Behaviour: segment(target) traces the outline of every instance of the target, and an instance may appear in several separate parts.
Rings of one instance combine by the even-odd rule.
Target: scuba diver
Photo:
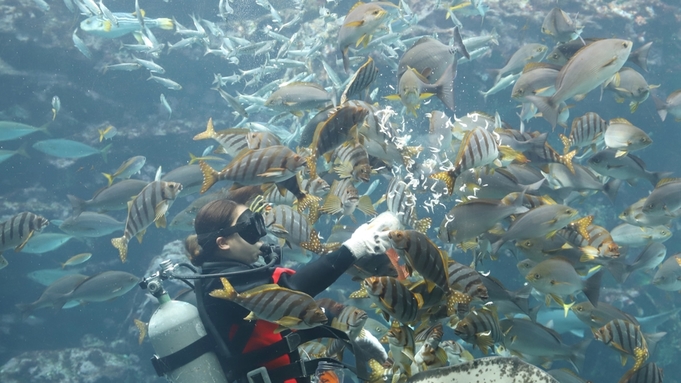
[[[286,288],[303,292],[313,297],[328,288],[358,259],[366,255],[384,253],[389,246],[387,225],[371,228],[366,224],[360,226],[340,248],[294,270],[278,266],[276,261],[271,261],[264,265],[256,263],[262,255],[266,261],[273,247],[264,244],[259,240],[267,234],[265,224],[257,203],[247,207],[245,198],[234,195],[234,200],[226,199],[215,200],[204,206],[197,214],[194,225],[196,234],[191,235],[184,241],[192,264],[201,267],[202,276],[225,276],[239,293],[262,285],[274,283]],[[310,382],[320,364],[339,363],[335,359],[325,358],[302,360],[298,352],[298,345],[322,337],[348,340],[345,333],[325,325],[304,330],[276,332],[277,324],[261,320],[248,321],[243,319],[249,314],[248,310],[234,302],[209,296],[210,291],[223,288],[219,277],[197,279],[194,287],[199,314],[208,334],[212,335],[215,351],[229,382],[267,383],[272,382]],[[360,369],[361,362],[356,356],[357,371],[345,365],[361,378],[366,369]]]

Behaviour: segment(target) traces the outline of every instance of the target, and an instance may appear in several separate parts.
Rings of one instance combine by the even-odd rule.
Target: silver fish
[[[552,36],[557,42],[568,42],[577,39],[580,35],[584,27],[571,19],[564,11],[557,7],[555,7],[546,15],[541,28],[542,33]]]
[[[515,52],[507,62],[504,67],[493,71],[496,75],[495,84],[499,81],[503,75],[509,73],[513,74],[521,72],[522,70],[528,63],[541,61],[546,55],[548,49],[546,45],[535,43],[530,43],[522,46]]]
[[[671,178],[673,179],[664,179],[659,182],[647,198],[644,203],[642,210],[646,215],[652,216],[673,215],[675,211],[681,208],[681,179]]]
[[[653,143],[652,139],[642,130],[623,118],[617,118],[609,121],[608,127],[604,134],[604,139],[605,145],[609,148],[617,150],[616,157],[620,157],[630,152],[642,149]]]
[[[71,274],[62,277],[55,281],[47,287],[37,301],[27,304],[18,304],[17,307],[21,312],[24,318],[28,317],[34,310],[47,307],[53,307],[58,299],[74,290],[74,288],[90,277],[80,274]],[[62,308],[66,308],[75,306],[71,302],[67,302]],[[81,303],[76,301],[75,305],[79,305]]]
[[[122,163],[116,171],[111,174],[105,173],[101,173],[106,177],[108,181],[108,186],[111,186],[115,178],[126,179],[130,178],[133,175],[139,172],[146,162],[146,157],[142,156],[135,156],[128,159]]]
[[[55,300],[54,307],[61,308],[67,302],[74,300],[84,302],[103,302],[111,300],[125,294],[135,287],[136,287],[139,281],[138,277],[130,273],[119,271],[106,271],[86,279],[79,284],[70,292]]]
[[[90,200],[83,200],[72,195],[67,195],[72,207],[74,217],[86,210],[94,210],[101,211],[120,210],[126,208],[128,202],[142,190],[148,183],[147,181],[128,179],[116,183],[110,186],[104,188],[96,192]]]

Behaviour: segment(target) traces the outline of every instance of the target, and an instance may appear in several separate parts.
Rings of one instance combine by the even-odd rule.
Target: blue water
[[[71,211],[66,194],[88,199],[107,182],[100,172],[113,172],[121,162],[134,155],[146,155],[146,164],[137,178],[151,181],[159,165],[165,172],[188,163],[190,152],[199,155],[211,141],[192,141],[194,135],[203,131],[209,116],[220,123],[215,129],[227,129],[241,120],[211,87],[214,72],[226,76],[263,65],[267,57],[240,55],[238,66],[205,51],[200,44],[163,53],[154,61],[167,69],[163,76],[183,84],[180,91],[168,90],[148,79],[148,70],[102,73],[103,66],[131,60],[131,54],[119,49],[121,43],[136,43],[130,35],[115,39],[104,39],[77,32],[94,54],[90,61],[74,48],[70,35],[86,16],[71,14],[61,1],[52,1],[48,12],[41,11],[31,0],[22,0],[2,5],[0,24],[0,59],[20,73],[1,72],[0,119],[40,126],[52,119],[50,100],[57,94],[63,107],[49,127],[50,137],[39,132],[16,140],[0,142],[0,149],[13,150],[27,143],[29,158],[16,156],[0,164],[0,216],[2,220],[27,210],[53,220],[67,219]],[[40,309],[24,321],[14,305],[35,301],[45,288],[26,276],[33,270],[58,268],[68,257],[85,251],[94,253],[90,262],[74,268],[89,276],[105,270],[121,270],[142,276],[167,242],[184,239],[189,233],[150,227],[142,243],[130,241],[128,261],[122,265],[109,236],[84,240],[74,239],[58,249],[41,255],[4,252],[9,264],[0,274],[0,366],[25,352],[82,347],[83,336],[90,335],[114,346],[114,353],[137,356],[141,373],[151,381],[158,381],[147,359],[154,353],[148,339],[139,347],[133,318],[149,321],[151,305],[138,316],[136,311],[144,301],[143,292],[136,288],[117,300],[64,310]],[[553,41],[539,31],[544,14],[554,6],[550,1],[532,1],[533,11],[508,2],[489,2],[491,7],[481,28],[479,16],[461,17],[464,37],[495,29],[501,37],[491,56],[459,67],[455,88],[457,117],[476,110],[499,114],[512,125],[518,127],[516,102],[510,99],[510,88],[484,99],[477,91],[490,89],[493,79],[488,70],[500,67],[522,43],[541,42],[553,48]],[[583,37],[614,37],[632,39],[635,49],[652,40],[648,73],[642,72],[649,84],[661,84],[653,93],[662,98],[681,87],[678,20],[681,10],[674,0],[649,2],[611,2],[617,9],[640,9],[645,24],[610,13],[585,13],[578,0],[559,4],[572,16],[588,20]],[[671,115],[662,123],[651,98],[642,103],[636,113],[630,114],[627,103],[617,103],[607,91],[600,102],[598,88],[570,108],[571,119],[593,110],[606,120],[622,116],[651,135],[653,145],[636,153],[650,170],[678,172],[681,131]],[[194,28],[189,14],[218,23],[223,30],[255,42],[270,39],[260,31],[272,23],[268,11],[248,0],[236,0],[226,23],[217,16],[217,1],[140,2],[148,17],[175,17],[183,26]],[[606,275],[602,294],[625,311],[638,316],[650,315],[680,306],[679,293],[667,293],[649,285],[650,276],[635,275],[621,287]],[[598,193],[577,206],[581,215],[596,214],[596,223],[610,229],[618,224],[618,213],[653,190],[645,180],[633,186],[623,185],[614,203]],[[31,149],[32,143],[46,138],[68,138],[100,148],[112,142],[107,164],[98,155],[66,163]],[[617,353],[596,340],[589,348],[582,377],[600,383],[616,382],[628,367],[621,367]],[[649,360],[664,368],[667,381],[672,382],[681,370],[673,363],[679,358],[679,321],[675,318],[658,328],[668,333]],[[516,260],[505,251],[497,262],[488,260],[477,270],[493,274],[511,289],[521,288],[523,281],[515,270]],[[399,112],[402,105],[381,98],[394,92],[397,78],[385,61],[376,60],[380,73],[377,83],[380,107],[389,105]],[[317,19],[322,0],[307,1],[298,12],[285,1],[271,1],[286,23],[300,11],[303,24]],[[445,107],[434,98],[421,107],[417,118],[406,119],[414,137],[427,133],[426,112]],[[224,87],[231,94],[252,94],[262,86],[285,75],[285,70],[264,76],[258,84],[246,86],[244,81]],[[435,26],[444,30],[452,27],[442,8],[421,21],[423,35]],[[334,27],[321,54],[330,63],[339,58]],[[99,143],[97,129],[112,123],[120,133],[110,141]],[[328,295],[338,299],[336,288],[354,292],[359,285],[344,277],[333,286]],[[679,252],[678,223],[672,222],[673,237],[665,243],[668,256]],[[326,6],[340,17],[348,13],[353,1],[328,2]],[[131,1],[110,1],[105,4],[114,12],[134,12]],[[525,123],[526,131],[550,131],[550,126],[541,117]],[[168,221],[199,195],[179,198],[170,209]],[[177,42],[181,37],[171,31],[152,30],[160,42]],[[445,211],[430,213],[419,207],[419,217],[433,216],[432,239]],[[170,120],[158,101],[163,92],[174,110]],[[415,13],[421,12],[435,1],[408,1]],[[253,112],[249,121],[267,123],[271,114]],[[560,151],[559,128],[548,136],[550,143]],[[318,59],[310,67],[321,78],[327,77]],[[388,183],[383,179],[371,199],[376,202]],[[301,27],[297,24],[280,32],[289,37]],[[471,255],[458,253],[457,261],[470,264]],[[321,234],[328,237],[331,224],[320,223]],[[120,220],[126,219],[124,210],[109,213]],[[572,345],[580,340],[568,334],[563,341]],[[210,48],[219,48],[219,39],[211,37]],[[343,80],[342,66],[332,64]],[[643,10],[644,5],[653,8],[654,16]],[[354,213],[360,223],[365,219],[361,212]],[[56,225],[50,225],[45,231],[58,232]],[[308,37],[309,29],[303,29],[300,37]],[[39,381],[61,381],[57,376]],[[254,33],[246,37],[242,31],[251,29]],[[332,85],[328,80],[317,80],[325,86]],[[533,299],[531,306],[544,304]],[[553,365],[567,367],[563,361]],[[272,55],[280,48],[277,42]]]

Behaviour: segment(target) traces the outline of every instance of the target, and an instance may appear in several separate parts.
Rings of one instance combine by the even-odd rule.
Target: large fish
[[[397,75],[398,81],[403,74],[411,68],[415,69],[418,73],[423,73],[428,70],[427,78],[429,83],[434,83],[442,77],[448,67],[456,62],[456,54],[457,52],[464,56],[469,56],[459,34],[458,28],[454,28],[454,37],[455,45],[449,46],[442,43],[440,41],[428,36],[420,38],[416,43],[403,54],[398,63]]]
[[[157,227],[165,227],[166,223],[165,214],[179,193],[182,189],[182,185],[174,182],[154,181],[148,185],[130,202],[123,236],[111,240],[113,246],[117,248],[122,262],[126,261],[128,244],[132,237],[137,237],[140,243],[147,227],[155,222]]]
[[[485,358],[479,358],[472,361],[453,366],[437,368],[415,374],[407,380],[407,383],[478,383],[482,382],[507,383],[559,383],[556,379],[540,368],[525,362],[515,357],[489,357]]]
[[[371,40],[371,36],[387,17],[388,13],[381,5],[395,6],[387,2],[378,2],[366,3],[358,2],[351,9],[344,19],[338,34],[338,45],[341,52],[345,71],[348,72],[350,64],[348,54],[348,50],[351,45],[359,46],[361,43],[366,47]]]
[[[305,158],[297,154],[287,147],[282,145],[278,145],[254,150],[246,150],[236,157],[223,169],[219,172],[210,167],[207,163],[200,161],[200,166],[204,176],[204,180],[201,192],[205,192],[218,181],[228,180],[240,185],[252,185],[269,184],[283,181],[295,176],[297,172],[305,166],[306,162]]]
[[[27,304],[17,304],[17,308],[21,311],[23,317],[26,318],[35,310],[46,307],[52,307],[58,299],[74,290],[74,288],[85,280],[89,278],[88,276],[80,274],[71,274],[62,277],[55,281],[46,288],[37,301]],[[76,301],[77,302],[70,302],[65,304],[62,308],[70,308],[78,305],[81,303]]]
[[[93,302],[103,302],[108,301],[123,295],[138,285],[139,278],[132,274],[120,271],[105,271],[84,280],[71,291],[54,300],[54,308],[62,308],[68,301]]]
[[[417,271],[427,280],[432,282],[447,293],[449,289],[447,263],[448,255],[439,248],[424,234],[414,230],[395,230],[389,232],[388,236],[394,248],[401,251],[410,267]]]
[[[661,180],[647,198],[643,205],[642,212],[650,216],[661,216],[666,215],[671,216],[673,212],[681,208],[681,179],[675,178]]]
[[[61,230],[76,237],[87,237],[92,238],[104,236],[112,233],[123,228],[125,223],[119,221],[108,215],[92,212],[84,212],[79,215],[70,217],[63,221],[59,226]]]
[[[223,289],[214,290],[209,294],[213,297],[232,301],[251,311],[246,320],[260,319],[280,325],[278,332],[286,328],[295,329],[305,329],[314,327],[324,324],[328,320],[324,312],[310,296],[304,293],[288,289],[275,284],[266,284],[241,293],[236,291],[226,278],[222,277]]]
[[[128,179],[116,183],[110,186],[103,188],[96,192],[90,200],[83,200],[72,195],[67,195],[72,206],[73,216],[79,216],[83,211],[90,210],[96,210],[101,212],[113,210],[118,210],[125,209],[128,202],[132,198],[140,193],[142,189],[148,185],[148,182],[142,180]]]
[[[83,143],[66,139],[49,139],[36,142],[31,146],[35,149],[49,155],[61,158],[80,158],[87,157],[92,155],[101,154],[105,162],[107,162],[107,154],[111,147],[111,144],[108,145],[101,149],[97,149]]]
[[[279,238],[283,239],[290,248],[293,244],[302,248],[303,258],[299,258],[296,254],[292,257],[296,260],[304,259],[306,263],[312,258],[306,255],[305,250],[308,250],[317,254],[322,254],[327,252],[326,247],[321,243],[317,232],[309,222],[307,217],[289,206],[283,205],[272,207],[266,207],[264,211],[264,220],[269,232]]]
[[[560,71],[556,79],[555,87],[556,93],[549,97],[527,96],[527,99],[535,104],[544,117],[554,128],[557,123],[559,112],[559,105],[572,97],[585,94],[597,87],[617,73],[626,61],[633,45],[632,41],[617,39],[603,39],[588,45],[576,53]]]

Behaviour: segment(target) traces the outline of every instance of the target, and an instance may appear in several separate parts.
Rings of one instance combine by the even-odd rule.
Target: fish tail
[[[643,69],[644,71],[648,72],[647,66],[647,62],[648,54],[652,45],[652,42],[649,42],[638,49],[634,51],[629,55],[628,60],[634,63]]]
[[[85,201],[79,198],[69,194],[67,197],[69,200],[72,206],[73,211],[73,215],[74,217],[78,217],[85,209],[86,205]]]
[[[30,157],[26,151],[26,149],[27,143],[25,142],[16,150],[16,154],[20,155],[26,158],[30,158]]]
[[[554,104],[551,98],[532,95],[527,95],[526,99],[534,104],[545,119],[550,123],[553,129],[557,125],[559,113],[558,106]]]
[[[570,143],[569,138],[562,134],[559,135],[561,141],[563,144],[564,145],[563,154],[567,154],[569,150],[570,146]]]
[[[203,174],[203,182],[202,187],[200,193],[204,193],[212,187],[217,181],[218,173],[204,161],[199,161],[200,168]]]
[[[603,270],[602,269],[585,281],[585,285],[583,291],[586,296],[592,304],[597,307],[600,294],[600,289],[601,281],[603,273]]]
[[[21,313],[23,319],[24,319],[28,318],[33,311],[34,309],[34,305],[32,304],[28,304],[20,303],[15,305],[15,306]]]
[[[623,260],[619,259],[615,259],[607,263],[605,266],[607,269],[618,283],[624,283],[628,278],[631,273],[630,269]]]
[[[585,359],[585,353],[588,347],[593,339],[587,337],[587,338],[571,347],[572,353],[569,359],[570,363],[574,366],[577,372],[582,371]]]
[[[574,164],[573,163],[573,159],[577,152],[577,150],[574,150],[562,156],[558,156],[559,160],[559,162],[565,165],[570,170],[572,174],[575,174]]]
[[[230,283],[225,277],[220,277],[224,289],[216,289],[209,293],[210,296],[223,299],[230,300],[235,300],[238,296],[238,294],[234,288]]]
[[[313,179],[317,177],[317,172],[316,174],[317,166],[317,155],[316,153],[307,157],[307,165],[309,172],[309,179]]]
[[[125,263],[127,258],[127,247],[128,243],[125,236],[122,237],[114,238],[111,241],[112,245],[119,250],[119,256],[122,262]]]
[[[436,95],[452,112],[455,108],[454,87],[454,80],[456,76],[456,61],[454,61],[445,71],[441,77],[436,84],[437,86],[437,91]]]
[[[347,74],[349,71],[349,67],[350,65],[348,55],[348,47],[345,48],[341,50],[341,51],[344,69]]]
[[[107,159],[108,153],[111,149],[112,144],[109,144],[100,150],[100,152],[102,156],[105,163],[109,162],[108,161],[108,157]]]
[[[172,19],[166,18],[161,18],[157,19],[159,29],[160,28],[166,30],[170,30],[174,29],[174,23]]]
[[[462,40],[459,29],[460,29],[459,26],[455,26],[455,27],[453,31],[453,45],[457,52],[458,52],[469,60],[470,60],[470,55],[465,46]]]
[[[447,188],[448,195],[452,195],[454,191],[454,186],[456,178],[453,171],[444,171],[442,172],[434,173],[430,175],[430,177],[440,181],[444,182]]]
[[[321,198],[317,196],[312,195],[308,193],[302,193],[302,195],[297,198],[297,206],[298,212],[302,212],[307,208],[315,204],[317,204],[318,205],[321,200]]]
[[[666,101],[662,100],[657,97],[653,95],[651,95],[654,101],[657,112],[663,122],[665,121],[668,112],[667,111],[667,105]]]
[[[104,173],[101,174],[108,180],[108,186],[111,186],[113,182],[114,178],[112,174]]]
[[[216,132],[215,132],[213,123],[212,118],[209,118],[205,131],[194,136],[192,140],[200,140],[212,138],[216,136]]]

